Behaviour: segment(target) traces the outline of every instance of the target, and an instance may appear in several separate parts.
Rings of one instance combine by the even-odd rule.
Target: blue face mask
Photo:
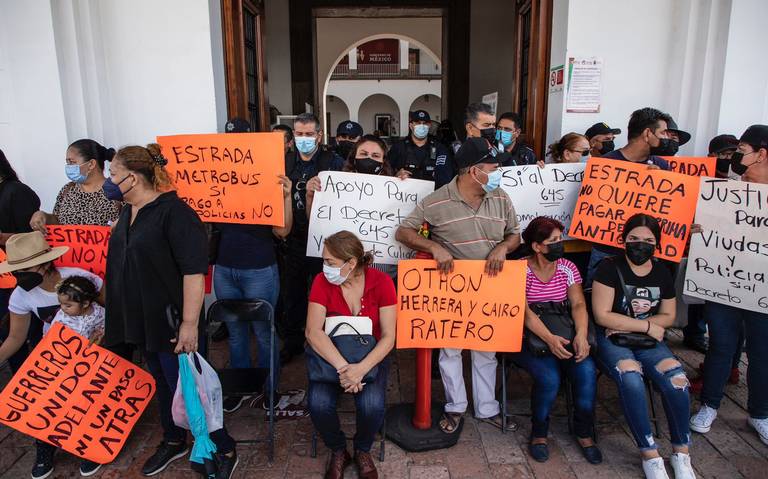
[[[107,178],[102,187],[106,198],[113,201],[124,201],[124,194],[131,190],[132,186],[127,192],[123,193],[119,186],[121,184],[130,176],[130,174],[117,183],[112,182],[111,178]]]
[[[295,137],[294,141],[297,149],[300,153],[307,155],[313,152],[316,148],[316,137]]]
[[[75,183],[80,184],[84,183],[87,179],[87,175],[82,174],[80,167],[83,165],[76,165],[66,164],[65,167],[65,173],[69,180]]]
[[[512,132],[505,131],[499,129],[496,133],[496,140],[501,143],[505,147],[510,146],[514,140]]]
[[[481,169],[477,169],[488,177],[488,181],[484,184],[479,182],[486,193],[489,193],[497,189],[500,185],[502,177],[502,171],[498,169],[491,172],[492,173],[487,173]]]
[[[422,139],[427,137],[429,132],[429,125],[423,124],[416,124],[418,125],[414,125],[413,132],[415,137],[419,139]]]

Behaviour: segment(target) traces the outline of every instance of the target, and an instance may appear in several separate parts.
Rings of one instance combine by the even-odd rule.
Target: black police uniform
[[[436,189],[450,182],[454,175],[453,163],[451,150],[433,136],[429,135],[426,142],[423,146],[416,145],[410,135],[393,145],[388,154],[388,160],[394,172],[405,169],[411,172],[412,178],[430,181],[434,181]]]
[[[281,331],[284,337],[285,349],[292,354],[299,354],[303,349],[305,324],[307,312],[309,287],[315,275],[322,270],[322,262],[320,258],[306,257],[309,222],[306,211],[306,183],[321,171],[340,171],[344,161],[334,152],[320,147],[309,161],[303,161],[298,152],[287,152],[285,159],[285,174],[292,180],[292,190],[293,226],[291,232],[281,246],[281,253],[279,257],[281,276],[281,293],[285,315]]]
[[[499,156],[500,161],[502,166],[519,166],[536,164],[537,160],[534,151],[529,147],[523,144],[516,142],[512,150],[508,152],[506,151],[502,152]]]

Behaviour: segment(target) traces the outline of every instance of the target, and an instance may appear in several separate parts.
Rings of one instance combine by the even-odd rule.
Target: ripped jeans
[[[601,370],[610,376],[617,385],[624,415],[638,447],[644,451],[658,448],[653,436],[648,410],[646,391],[642,375],[648,376],[661,396],[668,423],[672,446],[688,446],[690,442],[689,419],[690,414],[689,383],[679,362],[665,344],[661,342],[651,349],[632,349],[616,346],[604,335],[603,331],[599,331],[597,335],[598,346],[596,359]]]

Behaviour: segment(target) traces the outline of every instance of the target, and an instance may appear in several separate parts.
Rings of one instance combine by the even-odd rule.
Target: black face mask
[[[731,160],[726,158],[717,158],[716,163],[716,171],[725,177],[728,173],[729,169],[731,165]]]
[[[347,159],[355,144],[355,143],[347,141],[341,140],[336,144],[336,151],[343,159]]]
[[[662,156],[672,156],[676,155],[679,149],[679,143],[673,139],[665,138],[660,138],[660,144],[655,147],[651,147],[650,152],[651,155]]]
[[[383,163],[377,161],[370,158],[361,158],[355,160],[355,168],[358,173],[369,174],[377,175],[381,173],[383,167]]]
[[[545,259],[546,259],[550,262],[554,262],[563,257],[564,255],[564,244],[561,240],[560,242],[552,243],[547,245],[548,249],[548,253],[542,253]]]
[[[738,151],[734,152],[730,161],[731,170],[738,175],[742,175],[747,172],[748,166],[741,163],[745,155],[741,152]]]
[[[481,137],[487,140],[492,144],[495,142],[496,138],[496,130],[495,126],[490,128],[479,129]]]
[[[625,247],[626,255],[630,262],[631,262],[637,266],[641,266],[647,262],[653,257],[656,248],[655,245],[644,242],[626,242]]]
[[[614,141],[610,140],[606,141],[603,141],[601,147],[599,151],[601,155],[604,155],[610,152],[615,150],[615,145]]]
[[[20,287],[26,291],[30,291],[41,284],[42,284],[43,280],[43,276],[39,273],[35,272],[23,271],[16,271],[12,273],[17,281],[17,286]]]

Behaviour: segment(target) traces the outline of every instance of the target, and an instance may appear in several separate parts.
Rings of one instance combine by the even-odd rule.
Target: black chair
[[[275,368],[274,357],[276,343],[273,307],[268,302],[260,300],[247,301],[243,300],[218,300],[211,305],[207,313],[207,323],[222,321],[227,322],[242,322],[251,323],[259,321],[264,321],[270,323],[270,368],[229,368],[217,370],[222,387],[222,396],[241,397],[263,394],[267,379]],[[275,435],[274,420],[275,393],[274,388],[269,388],[268,409],[268,439],[235,440],[239,444],[253,444],[263,442],[268,442],[268,460],[273,462],[274,452],[274,439]]]
[[[379,461],[383,462],[385,458],[385,449],[386,427],[386,415],[384,421],[381,428],[379,432],[380,436],[380,442]],[[318,434],[317,430],[313,430],[311,442],[311,450],[310,454],[312,458],[317,458],[317,450]],[[353,413],[353,411],[343,411],[343,413]],[[353,439],[348,437],[345,439],[349,441]]]

